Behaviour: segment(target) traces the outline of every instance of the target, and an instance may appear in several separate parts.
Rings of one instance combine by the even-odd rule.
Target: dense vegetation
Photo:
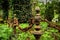
[[[50,2],[47,3],[45,13],[45,18],[49,20],[50,21],[52,21],[53,18],[55,18],[54,14],[55,15],[57,15],[55,14],[60,15],[60,8],[59,10],[60,6],[59,3],[60,5],[60,1],[58,0],[59,1],[53,0],[52,0],[50,4]],[[57,17],[56,18],[60,20],[59,17]]]
[[[12,34],[13,29],[11,28],[7,28],[9,27],[5,24],[0,24],[0,40],[8,40],[9,38]]]
[[[1,40],[6,40],[9,39],[12,36],[12,40],[26,40],[27,38],[30,38],[30,40],[35,40],[35,38],[34,35],[31,34],[28,30],[27,32],[23,32],[19,30],[18,28],[16,28],[17,34],[16,34],[16,37],[13,37],[13,34],[12,33],[13,33],[13,31],[12,28],[10,28],[6,24],[3,25],[3,24],[0,24],[0,27],[1,29],[0,29],[0,32],[1,34],[0,34],[0,38]],[[41,25],[41,29],[42,29],[42,31],[44,31],[43,35],[41,36],[40,40],[48,40],[49,39],[49,40],[54,40],[55,39],[55,35],[57,37],[58,40],[60,40],[60,34],[57,29],[51,28],[48,27],[48,23],[45,22],[41,22],[40,26]],[[23,27],[25,28],[25,27],[27,27],[28,24],[27,23],[23,23],[20,25],[22,29]],[[17,37],[17,38],[16,38]]]
[[[13,14],[17,14],[17,18],[19,19],[19,22],[22,22],[23,19],[23,22],[27,22],[29,18],[30,19],[32,16],[32,7],[33,3],[32,5],[30,0],[12,0],[14,1],[10,0],[6,3],[5,3],[1,0],[0,1],[0,17],[1,15],[4,20],[9,16],[9,17],[13,18]],[[53,0],[53,1],[50,2],[52,3],[48,2],[46,3],[48,4],[41,3],[43,2],[38,2],[36,6],[39,6],[40,8],[40,13],[42,18],[45,18],[50,21],[53,21],[51,20],[56,21],[55,19],[59,19],[58,22],[60,21],[60,4],[59,6],[60,2],[60,1]],[[28,31],[24,32],[18,29],[18,27],[16,28],[16,32],[17,32],[15,37],[13,36],[14,34],[13,33],[13,29],[9,27],[8,26],[8,25],[4,23],[5,24],[0,24],[0,40],[9,40],[11,36],[12,40],[27,40],[28,37],[30,40],[35,40],[35,38],[33,34],[32,34]],[[58,30],[54,28],[49,27],[47,22],[40,22],[41,30],[44,32],[43,35],[42,34],[40,40],[55,40],[55,38],[58,40],[60,40],[60,35],[59,30]],[[30,25],[27,23],[20,23],[20,25],[19,25],[22,29],[27,27]],[[31,30],[35,30],[34,29],[35,24],[31,29]],[[7,3],[8,3],[8,4],[7,5]],[[5,5],[2,5],[3,4]],[[5,7],[6,7],[6,8],[5,9]],[[8,14],[9,14],[10,15],[8,15]],[[33,13],[33,15],[34,15],[34,14]],[[59,22],[59,24],[60,24],[60,23]]]
[[[14,7],[13,12],[15,14],[17,14],[18,19],[19,17],[19,22],[27,22],[27,20],[31,17],[32,13],[31,5],[32,7],[30,0],[13,0],[13,9]],[[19,15],[19,16],[18,17],[18,15]],[[24,21],[21,21],[22,20]]]

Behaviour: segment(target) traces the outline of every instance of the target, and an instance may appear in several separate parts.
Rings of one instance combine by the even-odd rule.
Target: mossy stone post
[[[40,12],[40,8],[38,7],[37,6],[35,10],[36,10],[35,22],[34,20],[36,26],[34,27],[35,29],[35,31],[31,31],[31,33],[35,36],[36,40],[39,40],[41,35],[42,35],[42,33],[40,25],[40,19],[41,21],[40,17],[40,13],[38,12]]]

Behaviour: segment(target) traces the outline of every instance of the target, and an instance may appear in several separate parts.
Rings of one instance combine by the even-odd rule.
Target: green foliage
[[[45,18],[49,21],[51,21],[53,19],[54,15],[54,13],[53,4],[48,2],[46,5],[45,16]]]
[[[8,15],[9,4],[8,0],[0,0],[2,1],[1,6],[2,11],[3,9],[3,18],[4,20],[7,19]]]
[[[46,9],[44,4],[39,2],[38,5],[40,8],[40,14],[43,15],[44,15],[45,11],[45,9]]]
[[[43,35],[41,36],[41,40],[49,40],[47,39],[52,40],[56,39],[54,37],[55,35],[60,35],[60,34],[58,34],[58,30],[57,30],[53,28],[49,28],[49,30],[45,31]],[[55,36],[58,38],[59,38],[59,36]]]
[[[48,27],[48,23],[44,22],[40,22],[41,29],[42,29],[44,33],[42,34],[40,40],[54,40],[54,36],[55,35],[57,35],[57,38],[60,40],[60,34],[57,29]],[[0,24],[0,39],[3,40],[8,40],[9,38],[12,34],[12,28],[8,28],[8,26],[4,24],[5,25]],[[33,36],[29,31],[25,32],[23,32],[17,28],[16,30],[17,32],[16,36],[18,37],[16,38],[12,37],[13,40],[16,40],[14,39],[19,40],[27,40],[28,37],[30,40],[35,40],[34,34]],[[28,23],[23,23],[19,26],[21,26],[21,28],[25,28],[25,27],[29,26]],[[53,35],[53,34],[54,34],[54,35]]]
[[[54,15],[54,10],[56,10],[56,12],[55,13],[59,15],[60,15],[60,4],[59,6],[60,2],[59,0],[52,0],[51,3],[49,1],[46,5],[45,16],[45,18],[49,20],[50,21],[53,19],[55,14]],[[58,18],[60,21],[60,16]]]
[[[30,0],[14,0],[13,3],[14,10],[13,11],[14,14],[17,14],[18,19],[19,17],[19,22],[23,22],[27,22],[27,21],[31,16],[31,12],[32,14],[31,9],[31,5]],[[24,18],[23,19],[23,17],[24,17]],[[24,21],[22,21],[22,20],[23,20]]]
[[[50,32],[46,32],[41,36],[41,40],[54,40],[54,39],[50,34]]]
[[[60,14],[58,18],[59,20],[60,22]]]
[[[13,14],[12,13],[17,14],[17,16],[19,18],[19,21],[22,21],[23,20],[23,21],[27,21],[31,17],[31,3],[30,3],[30,0],[14,0],[12,1],[12,0],[9,0],[9,4],[11,9],[9,12],[9,16],[12,17]],[[54,17],[54,10],[56,10],[56,12],[57,14],[60,14],[60,5],[59,4],[60,4],[60,2],[59,2],[55,0],[55,1],[52,1],[52,3],[50,3],[48,2],[45,8],[45,5],[43,3],[39,3],[37,4],[40,7],[40,13],[41,13],[41,15],[44,15],[45,18],[48,19],[50,22],[53,18],[56,18],[56,17]],[[40,40],[54,40],[54,35],[56,35],[58,39],[58,40],[60,40],[60,34],[57,29],[48,27],[48,23],[45,22],[40,22],[40,25],[43,32],[45,32],[42,35]],[[12,32],[13,31],[12,28],[8,28],[8,26],[7,25],[2,25],[2,24],[0,25],[0,40],[8,40],[9,38],[12,35]],[[18,29],[18,27],[16,28],[16,31],[17,31],[17,38],[14,38],[12,36],[13,40],[17,39],[16,40],[27,40],[27,38],[30,38],[30,40],[35,40],[35,37],[31,33],[27,31],[27,32],[23,32],[21,30]],[[28,23],[22,23],[22,24],[20,24],[20,26],[21,28],[25,28],[28,27],[29,25]],[[8,14],[7,14],[8,13],[7,10],[3,10],[4,12],[3,16],[5,18]],[[0,5],[1,5],[2,2],[4,1],[0,0]],[[59,16],[59,20],[60,20],[60,16]],[[0,6],[0,9],[1,9],[1,6]],[[12,12],[12,11],[14,11]],[[55,34],[53,35],[53,34]],[[14,10],[13,10],[14,9]]]
[[[48,23],[44,22],[40,22],[40,27],[41,25],[42,30],[46,30],[48,26]]]
[[[59,34],[60,35],[57,29],[48,27],[48,23],[44,22],[40,22],[40,26],[41,28],[44,32],[40,39],[41,40],[54,40],[55,39],[54,36],[55,35],[57,35],[57,39],[58,38],[59,40],[60,36],[58,36]],[[19,35],[20,35],[18,38],[19,40],[25,40],[29,37],[31,36],[30,40],[32,37],[32,40],[35,40],[34,36],[33,36],[28,32],[22,32],[21,34],[21,31]],[[23,27],[23,25],[26,26],[26,24],[22,24]],[[25,39],[23,39],[23,38],[24,38]],[[53,35],[53,34],[54,34],[54,35]]]
[[[29,27],[29,24],[27,23],[22,23],[21,22],[20,27],[24,28]]]
[[[57,29],[49,27],[48,28],[48,23],[44,22],[41,22],[40,24],[42,29],[44,32],[40,39],[41,40],[55,40],[54,35],[55,37],[55,34],[58,39],[59,40],[60,40],[60,34]],[[58,37],[58,35],[59,35],[59,36]]]
[[[27,38],[30,38],[30,40],[35,40],[34,36],[28,32],[24,32],[20,34],[19,35],[17,40],[27,40]]]
[[[0,40],[8,40],[9,38],[12,34],[12,28],[8,28],[8,26],[6,25],[2,25],[1,23],[0,28]]]

